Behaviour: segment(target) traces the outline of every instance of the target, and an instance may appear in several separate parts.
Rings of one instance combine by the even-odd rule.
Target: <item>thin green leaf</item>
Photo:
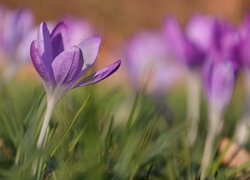
[[[60,146],[64,140],[65,138],[69,133],[71,129],[75,123],[79,116],[85,108],[90,97],[90,93],[76,114],[74,118],[69,126],[63,136],[60,140],[59,142],[54,149],[50,154],[51,158]]]

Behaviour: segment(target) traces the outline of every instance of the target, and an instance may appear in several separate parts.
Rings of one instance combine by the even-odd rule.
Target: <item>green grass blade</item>
[[[112,130],[114,119],[114,115],[112,114],[108,130],[105,141],[106,149],[105,147],[106,152],[107,152],[111,145],[112,135]]]
[[[76,114],[74,118],[69,126],[63,136],[60,140],[59,142],[54,149],[50,154],[51,158],[52,157],[62,143],[67,135],[68,135],[71,129],[75,123],[79,116],[85,108],[89,99],[91,95],[89,94],[85,101],[84,101],[82,105]]]
[[[138,91],[135,98],[132,108],[130,112],[128,120],[126,126],[126,133],[131,126],[133,120],[137,105],[138,105],[139,100],[140,96],[140,92]]]
[[[69,148],[69,153],[71,153],[74,149],[80,138],[85,131],[86,127],[85,129],[84,127],[75,139],[72,144]]]
[[[212,166],[210,176],[213,177],[214,177],[214,176],[220,165],[222,160],[226,154],[232,144],[232,141],[230,141],[226,146],[224,150],[223,151],[215,161]]]

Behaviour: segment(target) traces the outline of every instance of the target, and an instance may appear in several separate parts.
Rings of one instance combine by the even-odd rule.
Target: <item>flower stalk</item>
[[[243,145],[247,142],[249,133],[250,117],[250,82],[250,72],[249,70],[245,70],[244,74],[245,88],[245,95],[246,97],[244,113],[237,127],[236,132],[236,136],[235,134],[236,141],[239,145]]]
[[[201,165],[201,180],[205,179],[209,169],[208,170],[213,154],[213,150],[214,144],[216,137],[220,132],[222,128],[223,124],[223,120],[222,115],[223,117],[223,112],[215,108],[215,106],[211,106],[210,104],[209,111],[209,118],[208,130],[206,139],[205,143],[204,152]]]
[[[200,95],[201,87],[199,73],[195,71],[190,71],[188,74],[187,94],[187,116],[189,121],[190,119],[190,128],[187,136],[189,145],[192,146],[195,142],[197,137],[198,125],[200,117],[200,110],[199,112],[200,104]]]
[[[37,143],[37,148],[41,148],[41,147],[43,143],[46,132],[47,129],[51,118],[53,112],[55,107],[56,103],[54,99],[55,98],[48,98],[47,101],[47,105],[46,112],[43,122],[40,132],[39,137]]]

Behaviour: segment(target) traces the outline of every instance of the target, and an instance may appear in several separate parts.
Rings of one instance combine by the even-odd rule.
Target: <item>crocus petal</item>
[[[56,83],[59,84],[64,84],[68,86],[69,86],[75,83],[76,80],[81,76],[81,72],[83,64],[83,58],[81,50],[76,46],[75,46],[65,50],[59,54],[52,63],[52,66]]]
[[[250,31],[250,14],[248,14],[242,24],[240,28],[240,37],[242,42],[240,50],[241,56],[241,63],[243,66],[244,67],[249,69],[250,65],[250,35],[249,37]]]
[[[205,50],[207,50],[213,46],[215,33],[215,19],[211,17],[207,16],[204,16],[196,14],[197,15],[192,16],[187,26],[187,35],[188,39],[199,46]]]
[[[185,40],[184,35],[180,26],[177,20],[173,17],[168,17],[165,22],[164,27],[164,32],[166,39],[170,46],[168,47],[173,51],[174,55],[175,55],[179,56],[177,57],[183,60],[186,57],[185,52]]]
[[[82,67],[83,72],[86,72],[94,63],[96,59],[99,49],[101,42],[101,38],[98,36],[94,36],[85,40],[81,43],[80,43],[79,47],[81,48],[83,54],[84,62],[83,69]]]
[[[18,10],[14,10],[6,12],[2,12],[0,13],[5,13],[5,17],[1,17],[2,23],[0,29],[1,27],[0,43],[2,47],[1,47],[3,51],[3,55],[9,60],[13,62],[18,64],[21,62],[26,62],[30,57],[29,53],[30,47],[30,45],[33,39],[36,39],[33,37],[32,39],[29,43],[28,45],[21,47],[22,46],[22,42],[26,40],[29,35],[34,22],[33,14],[28,10],[26,9],[16,9]],[[20,50],[19,49],[25,50],[24,51],[20,53],[16,51]]]
[[[76,87],[88,85],[96,83],[106,78],[112,74],[117,71],[120,66],[121,62],[120,60],[119,60],[114,63],[106,67],[91,75],[85,78],[81,81],[79,82],[74,86],[72,87],[74,88]]]
[[[17,31],[20,31],[20,27],[17,28],[16,25],[19,20],[20,16],[18,16],[18,11],[11,11],[7,13],[3,22],[3,26],[1,30],[2,30],[1,41],[2,39],[1,45],[3,46],[2,48],[4,49],[4,53],[9,54],[11,54],[12,53],[15,46],[16,42],[18,42],[20,37],[20,33]]]
[[[53,52],[50,35],[49,31],[45,22],[42,22],[40,25],[37,35],[37,44],[39,51],[39,52],[42,57],[42,58],[46,64],[51,64],[53,57]]]
[[[31,44],[30,49],[30,53],[33,64],[35,68],[44,81],[49,81],[50,79],[49,73],[43,61],[41,56],[40,55],[37,45],[37,41],[35,39]]]
[[[58,24],[57,25],[51,34],[51,40],[53,51],[53,58],[54,58],[64,50],[70,47],[70,40],[67,26],[62,22]]]
[[[202,66],[206,60],[206,53],[198,46],[190,41],[186,40],[184,44],[185,44],[185,58],[182,59],[186,60],[183,62],[190,68],[198,68],[202,67]]]
[[[18,31],[19,34],[17,34],[23,38],[20,39],[23,39],[26,34],[29,33],[30,29],[33,27],[34,23],[34,18],[32,12],[26,9],[20,9],[18,12],[17,17],[18,15],[18,21],[16,23],[16,27],[15,27]]]

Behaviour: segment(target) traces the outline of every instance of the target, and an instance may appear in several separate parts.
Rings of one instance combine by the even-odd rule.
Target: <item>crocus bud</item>
[[[235,76],[235,71],[233,67],[233,65],[231,61],[227,61],[213,62],[211,61],[207,63],[206,64],[204,68],[204,79],[205,89],[206,95],[210,105],[211,106],[221,112],[226,108],[229,103],[234,89],[235,81],[236,77]]]

